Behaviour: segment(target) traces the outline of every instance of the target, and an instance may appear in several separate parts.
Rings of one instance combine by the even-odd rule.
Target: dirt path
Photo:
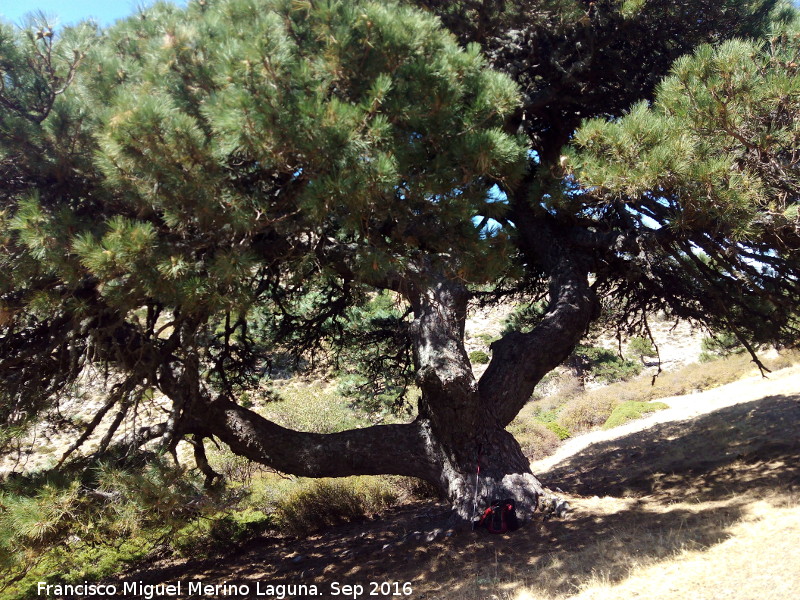
[[[594,431],[569,439],[552,455],[530,464],[534,473],[545,473],[566,459],[579,453],[593,444],[625,437],[642,431],[661,423],[687,420],[731,406],[771,396],[792,395],[800,392],[800,366],[794,366],[771,373],[768,379],[756,375],[700,393],[664,398],[657,400],[667,404],[669,408],[609,430]]]

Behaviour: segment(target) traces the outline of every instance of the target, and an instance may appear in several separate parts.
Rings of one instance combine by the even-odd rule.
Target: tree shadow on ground
[[[580,511],[566,520],[533,523],[512,534],[491,535],[483,530],[465,532],[429,543],[424,541],[397,543],[405,534],[417,530],[423,533],[431,532],[441,519],[417,520],[413,509],[391,515],[380,523],[344,526],[304,540],[262,540],[227,556],[157,567],[129,575],[123,579],[150,583],[201,580],[211,583],[231,582],[256,584],[315,584],[327,598],[331,582],[365,585],[369,582],[410,582],[417,598],[465,599],[486,597],[484,592],[507,581],[510,586],[536,586],[551,595],[571,593],[583,582],[599,573],[604,573],[609,581],[619,581],[627,577],[633,562],[648,563],[669,557],[684,548],[707,548],[727,539],[730,526],[743,517],[743,506],[737,503],[700,510],[680,508],[658,512],[647,504],[635,502],[612,513]]]
[[[686,549],[707,549],[729,538],[731,526],[744,517],[752,500],[784,491],[795,495],[800,489],[800,442],[795,437],[800,420],[800,396],[777,396],[730,407],[687,421],[663,424],[616,440],[595,444],[545,474],[544,481],[567,491],[577,509],[564,520],[544,521],[540,518],[515,533],[493,536],[482,530],[438,537],[430,543],[425,537],[441,528],[447,517],[446,507],[431,502],[395,508],[376,520],[339,526],[303,539],[256,539],[232,553],[204,560],[162,562],[128,574],[123,579],[150,583],[201,580],[211,583],[316,584],[323,597],[329,597],[331,582],[365,585],[364,599],[369,597],[367,582],[411,582],[414,598],[475,600],[489,597],[501,588],[509,598],[520,588],[533,588],[550,597],[572,593],[597,576],[612,584],[629,576],[633,565],[654,564]]]
[[[688,497],[704,500],[712,500],[731,495],[797,483],[800,476],[800,440],[797,436],[797,428],[800,423],[800,394],[773,396],[732,406],[686,421],[662,423],[645,430],[613,440],[593,444],[580,453],[562,462],[542,477],[548,485],[581,495],[635,496],[658,495],[680,499]]]

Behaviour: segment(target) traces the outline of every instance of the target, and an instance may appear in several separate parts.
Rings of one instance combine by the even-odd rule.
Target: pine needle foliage
[[[159,545],[173,543],[180,531],[199,542],[200,521],[214,522],[225,518],[227,509],[239,499],[233,493],[222,491],[209,495],[198,477],[157,460],[144,466],[124,467],[101,464],[79,475],[40,474],[7,482],[0,490],[0,557],[3,573],[0,579],[0,587],[8,597],[35,597],[36,581],[59,583],[107,575],[124,560],[142,557]],[[88,564],[100,559],[99,565]]]
[[[487,282],[505,268],[506,235],[482,236],[470,220],[487,205],[486,181],[516,182],[524,171],[525,143],[502,129],[505,117],[519,106],[517,88],[508,77],[490,69],[477,44],[463,49],[435,17],[401,4],[360,1],[298,3],[285,0],[221,0],[178,7],[160,2],[102,32],[85,24],[41,36],[3,24],[0,30],[3,82],[0,92],[0,174],[4,183],[0,221],[0,305],[4,313],[2,415],[18,422],[54,399],[91,361],[123,372],[123,389],[143,388],[159,380],[159,361],[143,360],[143,352],[157,350],[168,364],[193,364],[181,373],[203,373],[206,384],[229,393],[252,384],[265,349],[327,350],[320,327],[341,339],[349,313],[368,302],[367,290],[389,271],[406,272],[410,259],[424,255],[454,257],[461,277]],[[345,290],[336,278],[344,268],[352,281]]]
[[[664,241],[676,244],[668,260],[698,280],[711,279],[706,300],[725,307],[717,328],[730,331],[740,339],[756,318],[759,330],[749,340],[779,336],[778,331],[785,327],[785,338],[796,339],[796,319],[780,322],[770,317],[796,304],[800,221],[797,216],[798,188],[797,132],[800,49],[796,25],[782,26],[765,41],[733,40],[717,46],[703,45],[694,54],[677,60],[670,76],[659,85],[653,105],[638,103],[621,119],[586,121],[576,134],[570,161],[575,177],[606,203],[620,203],[630,215]],[[748,300],[741,296],[742,285],[757,297]]]
[[[16,432],[56,403],[90,367],[101,371],[109,397],[69,452],[76,450],[108,414],[115,414],[97,452],[133,453],[151,442],[170,452],[189,436],[208,485],[216,476],[204,454],[203,438],[220,435],[238,452],[303,475],[402,472],[420,467],[450,495],[467,491],[473,443],[503,439],[502,426],[526,403],[535,384],[573,351],[590,323],[604,313],[610,326],[646,335],[648,315],[660,311],[731,332],[752,353],[757,342],[793,343],[797,340],[798,254],[796,163],[796,11],[780,0],[668,1],[560,0],[380,2],[365,0],[203,0],[180,7],[161,2],[105,30],[86,25],[54,32],[46,22],[0,29],[0,419]],[[319,358],[353,376],[354,398],[401,404],[415,381],[421,390],[417,422],[326,437],[289,431],[234,403],[270,369],[273,357],[289,352],[316,365]],[[533,304],[496,343],[481,382],[475,381],[464,346],[466,307],[475,298],[491,303],[511,294]],[[121,434],[125,415],[151,399],[155,388],[170,400],[162,421]],[[428,444],[411,463],[374,447],[395,438]],[[174,485],[167,476],[138,484],[131,506]],[[22,528],[32,536],[52,534],[46,514],[40,531]],[[387,290],[404,300],[391,307],[382,304]],[[461,460],[458,469],[433,462]],[[498,469],[526,468],[523,460]],[[341,452],[324,455],[339,440]],[[133,529],[137,518],[119,517]]]

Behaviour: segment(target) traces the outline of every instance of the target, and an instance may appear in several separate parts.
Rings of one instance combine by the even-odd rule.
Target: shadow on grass
[[[715,500],[737,494],[750,493],[782,486],[800,484],[800,440],[796,434],[800,422],[800,395],[766,397],[758,400],[728,407],[690,420],[658,424],[644,431],[613,440],[593,444],[577,455],[559,464],[542,478],[548,485],[581,495],[637,496],[658,495],[679,500],[689,497],[701,500]]]
[[[660,424],[646,431],[591,446],[545,475],[545,482],[579,496],[610,496],[601,500],[577,499],[578,509],[564,521],[535,522],[512,534],[491,536],[484,531],[467,532],[425,543],[425,534],[442,525],[447,509],[432,503],[397,508],[372,521],[341,526],[304,539],[255,539],[236,553],[200,561],[168,562],[129,574],[125,579],[151,583],[200,580],[210,583],[315,584],[323,597],[330,597],[331,583],[364,585],[364,598],[370,598],[368,582],[410,582],[415,592],[409,597],[430,600],[475,600],[492,597],[512,598],[519,589],[528,588],[551,598],[569,594],[598,579],[611,584],[625,580],[635,566],[665,561],[684,549],[705,550],[729,538],[732,525],[744,517],[752,500],[777,491],[800,491],[800,440],[795,438],[800,419],[800,395],[768,397],[681,422]],[[407,533],[421,532],[421,539]]]
[[[552,597],[573,592],[591,578],[602,574],[606,581],[617,582],[627,578],[633,564],[646,564],[670,557],[684,548],[703,549],[726,540],[730,526],[743,517],[743,505],[735,504],[699,510],[680,508],[658,512],[645,504],[635,503],[612,514],[582,512],[562,521],[535,522],[512,534],[492,536],[484,531],[468,532],[433,542],[396,543],[406,530],[416,527],[424,533],[440,520],[420,524],[407,521],[412,515],[394,515],[381,524],[340,527],[306,540],[275,540],[253,544],[234,555],[155,568],[131,574],[123,579],[150,583],[201,580],[211,583],[249,583],[254,590],[256,580],[266,584],[316,584],[323,597],[329,597],[332,582],[365,585],[364,598],[368,598],[368,582],[411,582],[415,598],[467,600],[490,597],[499,586],[511,591],[524,587],[533,587]],[[393,544],[391,549],[382,549],[388,543]]]

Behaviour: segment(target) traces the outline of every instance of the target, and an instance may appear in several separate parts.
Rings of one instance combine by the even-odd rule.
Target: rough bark
[[[464,329],[467,311],[468,291],[460,282],[440,279],[412,300],[416,325],[414,355],[422,395],[418,405],[423,430],[426,436],[426,449],[438,471],[436,484],[442,494],[452,502],[455,515],[463,520],[473,518],[477,506],[485,506],[494,498],[515,497],[524,521],[534,512],[543,487],[530,471],[529,463],[513,436],[505,431],[493,399],[482,394],[475,380],[464,344]]]
[[[414,314],[411,338],[418,386],[421,390],[417,419],[410,424],[382,425],[330,434],[290,431],[221,396],[211,399],[198,384],[185,381],[188,374],[197,379],[196,369],[181,369],[173,375],[161,375],[160,386],[185,416],[175,434],[215,437],[226,443],[233,452],[290,474],[312,477],[392,474],[418,477],[433,483],[452,504],[456,518],[469,519],[492,499],[515,498],[523,521],[531,517],[544,488],[534,475],[517,441],[505,429],[529,398],[537,382],[567,357],[592,320],[596,304],[580,261],[572,255],[554,227],[544,222],[530,222],[523,225],[535,234],[520,240],[523,248],[550,276],[550,307],[540,324],[530,333],[511,333],[493,344],[493,359],[479,383],[474,377],[463,340],[470,290],[459,280],[442,275],[442,271],[425,264],[419,267],[415,284],[404,289]],[[534,217],[523,212],[519,220]]]
[[[512,435],[498,427],[484,427],[479,438],[462,430],[457,422],[452,424],[450,434],[459,431],[464,439],[461,443],[443,442],[429,419],[419,418],[410,424],[382,425],[330,434],[298,432],[284,428],[233,402],[218,399],[207,405],[205,413],[197,419],[205,435],[212,434],[228,445],[235,453],[287,473],[310,477],[329,477],[390,474],[419,477],[435,485],[452,504],[455,518],[469,520],[475,512],[476,498],[479,509],[494,498],[515,497],[522,519],[530,518],[544,489],[530,471],[529,463]]]
[[[594,303],[585,276],[566,253],[544,248],[555,271],[551,279],[551,305],[540,325],[529,334],[513,333],[493,344],[493,359],[479,384],[475,379],[464,344],[464,330],[470,293],[462,282],[432,275],[407,293],[414,312],[412,335],[417,382],[422,392],[417,419],[410,424],[382,425],[330,434],[300,432],[286,429],[223,397],[197,399],[196,389],[191,399],[172,398],[186,408],[191,417],[183,432],[217,437],[238,454],[287,473],[311,477],[392,474],[419,477],[432,483],[452,504],[455,518],[469,520],[493,499],[515,497],[522,521],[531,517],[544,488],[534,475],[516,439],[504,429],[528,400],[536,383],[570,353],[591,320]],[[192,386],[171,386],[172,395],[191,390]]]
[[[511,422],[531,396],[535,386],[543,377],[566,359],[584,334],[595,312],[595,301],[585,277],[565,264],[564,270],[552,279],[550,306],[541,323],[530,333],[512,332],[492,344],[492,360],[478,384],[482,402],[494,407],[500,425],[505,426]]]
[[[230,447],[233,452],[287,473],[309,477],[336,477],[354,475],[396,474],[419,477],[431,481],[436,480],[436,466],[431,460],[426,447],[427,437],[419,420],[409,424],[381,425],[327,434],[294,431],[273,423],[254,412],[221,397],[207,404],[202,414],[194,416],[195,428],[200,434],[216,436]]]

